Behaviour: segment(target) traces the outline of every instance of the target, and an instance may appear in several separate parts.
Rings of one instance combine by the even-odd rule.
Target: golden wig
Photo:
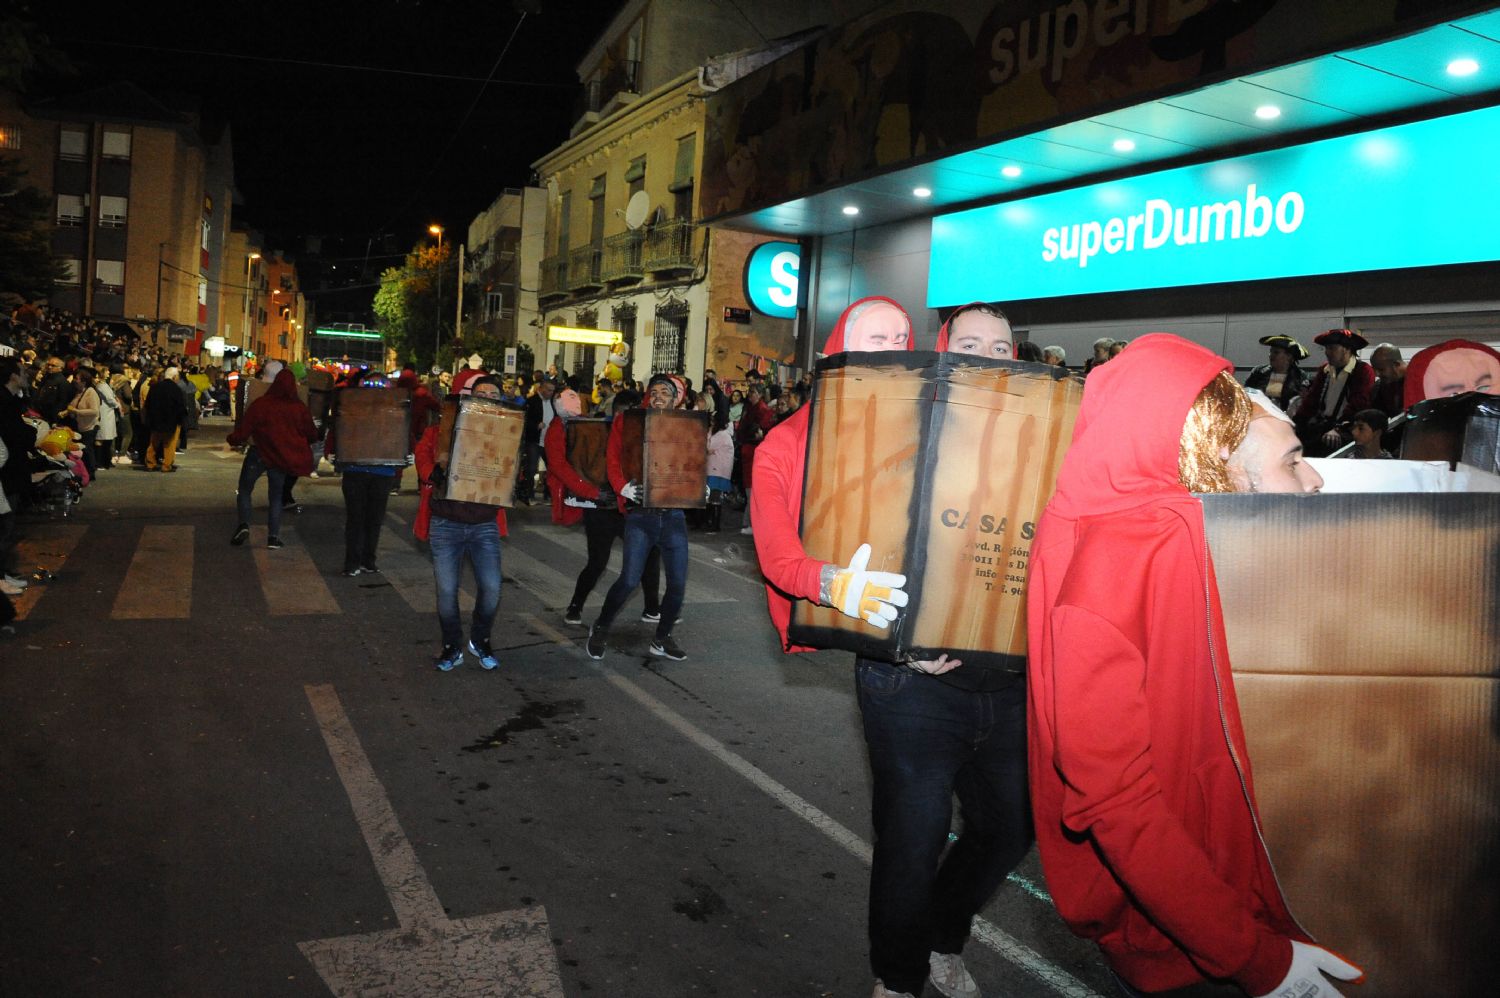
[[[1202,389],[1189,411],[1182,434],[1179,455],[1179,480],[1191,493],[1225,493],[1233,491],[1224,454],[1232,453],[1245,438],[1254,407],[1246,394],[1230,372],[1220,373]]]

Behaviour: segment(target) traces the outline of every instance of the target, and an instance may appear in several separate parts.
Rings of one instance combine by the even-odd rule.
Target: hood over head
[[[267,391],[267,396],[282,399],[298,399],[296,379],[290,370],[283,367],[275,376],[271,386]]]
[[[415,390],[421,386],[420,378],[413,369],[407,368],[402,370],[395,382],[397,387]]]
[[[825,357],[846,351],[845,340],[846,329],[853,316],[857,321],[858,313],[863,314],[868,311],[864,306],[878,302],[884,303],[896,309],[906,321],[909,332],[912,326],[910,316],[898,302],[885,296],[867,296],[857,300],[845,309],[835,324],[825,344],[822,353]],[[911,352],[914,348],[914,334],[908,336],[904,349]]]
[[[1072,438],[1049,509],[1058,515],[1070,518],[1131,508],[1161,497],[1188,495],[1179,478],[1179,458],[1184,428],[1190,410],[1200,391],[1222,371],[1232,371],[1232,364],[1205,348],[1169,333],[1153,333],[1136,339],[1118,356],[1089,376]]]
[[[979,306],[984,306],[992,310],[996,310],[994,306],[987,302],[976,301],[965,304],[954,309],[940,327],[934,349],[938,352],[948,352],[950,348],[949,344],[950,332],[953,321],[960,315]]]
[[[1403,389],[1403,405],[1407,408],[1427,398],[1448,394],[1436,382],[1440,380],[1450,381],[1455,385],[1462,380],[1466,388],[1489,368],[1495,373],[1488,381],[1488,389],[1476,383],[1472,389],[1500,395],[1500,352],[1483,343],[1464,339],[1453,339],[1425,348],[1414,355],[1408,363]],[[1450,373],[1449,378],[1435,377],[1434,391],[1427,391],[1426,384],[1430,368],[1439,357],[1457,350],[1471,350],[1477,353],[1464,359],[1448,357],[1438,361],[1439,373]],[[1444,372],[1444,368],[1452,366],[1452,370]]]

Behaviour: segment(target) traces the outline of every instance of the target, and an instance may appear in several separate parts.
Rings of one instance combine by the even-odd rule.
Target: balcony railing
[[[565,296],[568,292],[567,276],[568,272],[568,254],[562,253],[557,255],[544,258],[540,265],[540,280],[539,297],[544,298]]]
[[[601,287],[601,248],[594,245],[587,245],[570,250],[566,285],[569,291],[579,291]]]
[[[625,60],[615,64],[604,76],[586,82],[575,105],[573,119],[578,119],[589,113],[599,114],[613,98],[620,94],[638,94],[639,60]]]
[[[645,236],[642,262],[647,271],[658,271],[692,270],[695,266],[694,241],[694,224],[689,218],[668,219],[654,226]]]
[[[602,269],[601,276],[605,282],[619,282],[641,279],[645,273],[642,263],[644,235],[641,230],[623,232],[604,240]]]

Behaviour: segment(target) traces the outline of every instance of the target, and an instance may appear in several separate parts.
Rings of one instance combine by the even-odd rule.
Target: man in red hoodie
[[[1057,488],[1039,523],[1028,578],[1030,780],[1039,850],[1053,901],[1074,932],[1097,943],[1127,995],[1168,991],[1212,980],[1233,982],[1251,996],[1329,997],[1338,994],[1321,974],[1353,980],[1361,971],[1314,944],[1289,914],[1259,831],[1250,767],[1231,675],[1219,597],[1197,492],[1231,492],[1228,456],[1245,436],[1251,407],[1224,358],[1174,335],[1152,334],[1138,339],[1090,378]]]
[[[253,489],[261,474],[267,475],[269,491],[268,549],[282,548],[279,530],[283,509],[282,497],[285,476],[307,476],[313,469],[311,445],[318,437],[309,408],[298,397],[295,375],[283,366],[267,392],[248,406],[240,423],[226,438],[231,447],[251,443],[242,465],[237,496],[238,524],[230,542],[238,547],[248,538]]]
[[[956,669],[962,663],[945,657],[903,666],[857,657],[856,686],[873,780],[874,851],[871,876],[868,929],[876,998],[920,995],[928,978],[948,998],[977,996],[980,990],[961,959],[972,920],[1031,846],[1025,755],[1025,687],[1013,674],[987,669]],[[786,641],[792,599],[806,599],[832,607],[883,628],[906,602],[904,576],[865,572],[871,551],[862,544],[847,567],[807,557],[798,533],[809,420],[805,406],[769,433],[757,456],[757,486],[752,495],[752,520],[772,618],[788,651],[806,650]],[[877,297],[858,300],[839,318],[824,351],[912,350],[909,318],[895,301]],[[980,331],[965,330],[967,351],[992,357],[1009,354],[1009,325],[975,309]],[[948,848],[953,795],[958,795],[964,819],[962,835]]]

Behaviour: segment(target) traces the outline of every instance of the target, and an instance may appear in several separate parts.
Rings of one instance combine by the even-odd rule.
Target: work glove
[[[434,465],[429,474],[428,479],[429,483],[436,489],[441,489],[445,487],[447,480],[447,474],[445,466],[440,463]]]
[[[1292,940],[1292,963],[1284,979],[1272,990],[1255,998],[1340,998],[1341,993],[1325,980],[1323,973],[1338,980],[1357,981],[1365,975],[1361,969],[1321,947]]]
[[[861,619],[884,630],[897,616],[900,608],[908,604],[908,596],[902,588],[907,578],[901,574],[867,570],[872,548],[865,542],[856,551],[847,567],[834,570],[824,589],[822,602],[855,619]]]
[[[639,504],[640,500],[640,488],[636,482],[630,481],[620,488],[619,495],[626,499],[628,503]]]

